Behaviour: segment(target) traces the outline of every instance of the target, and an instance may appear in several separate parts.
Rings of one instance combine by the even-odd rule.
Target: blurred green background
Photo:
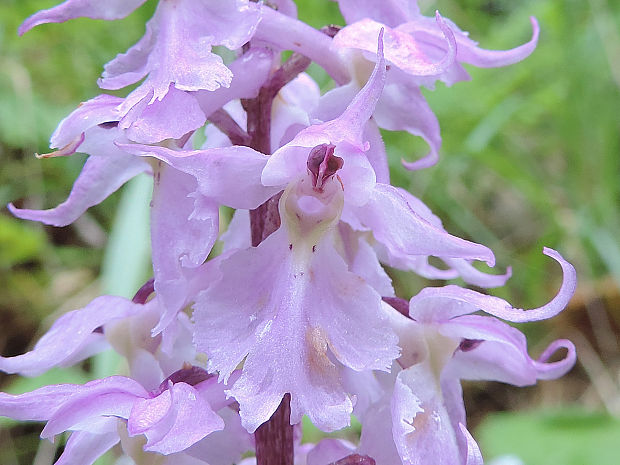
[[[609,0],[442,0],[419,2],[428,14],[436,8],[487,48],[511,48],[530,39],[529,15],[537,16],[542,29],[537,51],[522,63],[499,69],[469,69],[473,80],[425,93],[440,122],[444,142],[439,166],[412,174],[400,168],[400,158],[412,159],[425,153],[424,143],[412,136],[385,134],[394,182],[422,198],[443,220],[448,232],[486,244],[496,252],[499,270],[513,266],[513,277],[504,288],[491,291],[522,308],[540,306],[554,295],[561,279],[560,267],[541,253],[543,245],[558,249],[579,271],[579,289],[569,308],[551,322],[521,326],[528,335],[533,356],[554,338],[567,337],[577,344],[580,361],[566,378],[522,389],[490,383],[467,383],[465,391],[470,421],[487,457],[515,454],[527,465],[615,465],[620,455],[620,359],[618,343],[620,319],[620,2]],[[80,19],[61,25],[43,25],[18,38],[15,30],[28,15],[57,3],[52,0],[0,0],[0,206],[12,201],[26,208],[48,208],[64,200],[85,159],[84,155],[38,161],[32,154],[46,152],[49,138],[58,122],[80,103],[100,93],[95,83],[105,63],[140,39],[155,4],[150,1],[129,17],[116,23]],[[65,228],[50,228],[12,218],[4,206],[0,212],[0,354],[21,354],[60,312],[78,308],[103,291],[129,295],[148,275],[148,240],[147,209],[148,181],[138,180]],[[0,464],[22,465],[55,452],[38,446],[38,425],[20,425],[0,423]],[[75,381],[106,372],[104,361],[67,372],[53,372],[44,380],[20,380],[6,376],[0,378],[3,390],[22,391],[47,382]],[[300,18],[317,27],[330,23],[343,24],[335,3],[324,0],[298,0]],[[406,273],[391,273],[402,296],[410,296],[427,283]],[[312,74],[325,84],[325,74],[312,67]]]

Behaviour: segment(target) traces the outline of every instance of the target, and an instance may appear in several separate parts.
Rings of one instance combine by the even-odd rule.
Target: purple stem
[[[249,146],[251,142],[249,136],[246,131],[244,131],[230,115],[228,112],[221,108],[211,114],[207,119],[228,137],[233,145],[238,145]]]
[[[249,140],[248,146],[267,155],[271,154],[271,112],[273,100],[281,88],[306,69],[310,63],[310,59],[298,54],[293,54],[284,64],[274,72],[260,90],[257,97],[253,99],[242,100],[242,104],[247,114],[247,133]],[[257,465],[293,465],[294,457],[294,434],[293,427],[290,423],[290,395],[286,394],[271,418],[256,430],[255,435]],[[280,192],[255,209],[250,211],[250,222],[252,246],[256,247],[267,237],[281,226],[278,205],[281,194]]]

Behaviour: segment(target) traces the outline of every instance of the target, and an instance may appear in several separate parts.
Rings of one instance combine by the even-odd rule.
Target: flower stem
[[[310,59],[298,54],[293,54],[287,61],[274,71],[259,92],[258,96],[253,99],[242,100],[242,104],[247,114],[247,126],[248,146],[267,155],[271,154],[271,112],[273,100],[281,88],[293,79],[301,72],[305,70],[310,63]],[[294,457],[294,434],[293,427],[290,423],[290,394],[287,393],[271,418],[256,430],[255,435],[257,465],[293,465]],[[281,192],[268,200],[257,208],[250,211],[251,242],[254,247],[258,246],[263,240],[280,227],[280,218],[278,208]]]

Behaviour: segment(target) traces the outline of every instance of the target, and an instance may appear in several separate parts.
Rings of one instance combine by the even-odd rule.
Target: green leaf
[[[517,413],[504,413],[490,415],[477,429],[477,437],[486,460],[503,455],[513,455],[518,457],[527,465],[617,465],[620,454],[620,420],[603,413],[590,413],[575,407],[556,411]]]

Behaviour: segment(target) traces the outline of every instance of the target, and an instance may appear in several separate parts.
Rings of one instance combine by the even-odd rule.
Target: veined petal
[[[410,300],[410,316],[418,321],[447,321],[448,319],[482,310],[487,313],[505,320],[515,322],[521,322],[536,321],[553,317],[565,308],[574,293],[576,286],[576,273],[574,267],[564,260],[559,253],[551,249],[545,248],[542,253],[556,259],[564,271],[563,282],[556,296],[548,303],[538,308],[527,310],[514,308],[506,301],[497,297],[485,295],[475,291],[451,285],[440,288],[425,288]]]
[[[95,433],[109,430],[108,420],[112,417],[128,418],[132,407],[137,398],[147,398],[148,394],[142,386],[135,380],[120,376],[113,376],[97,380],[78,386],[74,394],[68,398],[56,409],[50,415],[48,422],[42,432],[41,437],[48,438],[67,430],[71,429],[88,431]]]
[[[267,161],[268,157],[248,147],[236,146],[194,151],[185,151],[171,150],[163,147],[132,144],[122,144],[118,146],[127,152],[140,156],[151,156],[163,161],[178,170],[191,175],[196,178],[198,185],[198,193],[212,201],[235,208],[250,209],[256,208],[278,192],[281,188],[265,187],[260,182],[261,173]]]
[[[387,85],[379,102],[374,116],[378,125],[382,128],[393,131],[406,131],[414,135],[422,137],[431,149],[423,158],[413,162],[407,162],[403,160],[403,165],[410,170],[417,170],[436,165],[439,158],[439,151],[441,147],[441,140],[439,124],[435,115],[428,105],[418,86],[408,81],[403,81]]]
[[[147,94],[153,92],[149,103],[165,98],[171,83],[177,89],[187,91],[207,90],[212,91],[222,86],[227,87],[231,82],[232,74],[219,56],[211,52],[211,45],[223,45],[231,49],[237,49],[251,38],[260,19],[260,10],[246,1],[178,0],[160,2],[153,17],[148,23],[145,37],[125,54],[120,55],[106,66],[99,86],[106,88],[118,88],[137,81],[145,75],[149,75],[133,98],[131,94],[123,107],[125,113]]]
[[[306,465],[319,465],[332,464],[345,457],[351,454],[355,451],[355,446],[348,441],[342,439],[330,438],[326,438],[317,443],[308,453],[307,456]]]
[[[186,92],[179,90],[171,84],[168,91],[161,101],[157,100],[149,104],[144,100],[133,108],[121,119],[120,126],[127,129],[126,136],[133,141],[145,144],[156,143],[169,138],[179,139],[189,132],[197,129],[204,125],[206,117],[195,97]]]
[[[194,308],[197,327],[202,329],[196,333],[196,345],[210,356],[211,367],[225,377],[246,356],[243,373],[230,392],[240,402],[243,423],[251,432],[271,416],[285,393],[291,393],[291,421],[296,424],[306,413],[316,425],[325,430],[333,430],[348,424],[353,402],[343,390],[332,357],[353,369],[385,369],[398,354],[394,336],[381,321],[379,296],[361,279],[347,271],[346,265],[327,240],[309,250],[308,264],[299,264],[295,248],[304,244],[289,244],[285,231],[281,229],[269,237],[257,248],[238,252],[221,264],[222,278],[200,295]]]
[[[265,82],[270,73],[273,60],[273,53],[270,49],[252,47],[249,51],[238,58],[228,66],[233,74],[233,77],[229,87],[221,87],[214,91],[200,90],[193,93],[192,94],[200,104],[202,110],[207,118],[215,111],[222,107],[227,103],[235,99],[250,99],[256,97],[261,87]]]
[[[532,37],[528,42],[513,49],[503,51],[482,49],[478,47],[478,43],[469,38],[468,34],[462,31],[451,21],[449,25],[455,36],[457,50],[456,61],[470,64],[482,68],[506,66],[521,61],[531,54],[536,48],[539,35],[539,26],[536,18],[530,17],[532,29]],[[419,16],[416,20],[398,26],[398,30],[411,34],[420,42],[422,47],[445,49],[442,34],[443,33],[430,18]]]
[[[33,391],[17,395],[7,394],[0,391],[0,416],[8,417],[20,421],[47,421],[62,404],[65,400],[81,391],[82,386],[70,384],[62,384],[58,385],[51,385],[40,388]]]
[[[153,331],[155,336],[172,321],[188,300],[189,279],[186,274],[187,270],[201,265],[206,259],[217,237],[219,222],[218,204],[207,199],[200,203],[200,208],[196,209],[192,195],[197,188],[197,182],[194,177],[163,164],[156,173],[151,212],[151,235],[155,289],[164,308],[160,321]]]
[[[21,35],[36,26],[47,23],[60,23],[72,19],[80,17],[86,17],[96,19],[114,20],[124,18],[145,2],[147,0],[108,0],[104,1],[98,0],[68,0],[57,6],[49,9],[39,11],[30,17],[19,27],[18,33]]]
[[[445,56],[436,62],[429,58],[421,44],[417,43],[413,36],[396,28],[392,28],[368,18],[363,19],[342,29],[334,38],[333,45],[339,48],[352,48],[370,52],[375,52],[374,39],[381,28],[385,28],[385,57],[386,61],[408,74],[419,76],[438,75],[454,63],[457,50],[454,34],[438,12],[435,19],[437,26],[443,36],[442,49],[446,50]]]
[[[85,431],[73,431],[70,436],[61,455],[54,465],[73,465],[77,464],[84,465],[91,465],[106,452],[119,442],[120,438],[116,431],[100,434],[95,434]]]
[[[406,0],[384,0],[380,3],[375,0],[338,0],[340,10],[348,25],[365,18],[370,18],[385,24],[391,27],[394,27],[419,14],[419,8],[416,1]]]
[[[163,391],[159,396],[149,399],[138,400],[133,407],[130,414],[128,424],[128,431],[130,435],[144,434],[148,439],[144,449],[148,451],[156,452],[166,455],[184,450],[214,431],[224,428],[224,422],[211,408],[195,388],[183,382],[170,385],[169,389]]]
[[[509,266],[504,274],[495,275],[482,272],[475,268],[469,261],[462,259],[444,258],[443,261],[463,279],[466,283],[485,288],[493,288],[503,286],[512,275],[512,270]]]
[[[440,326],[440,333],[449,337],[477,341],[471,349],[456,351],[448,369],[453,376],[464,379],[498,381],[518,386],[533,385],[539,379],[554,379],[563,375],[571,369],[576,359],[574,346],[569,340],[556,340],[544,351],[539,360],[534,360],[528,355],[526,338],[520,331],[494,318],[475,315],[466,315],[454,319]],[[545,362],[559,349],[567,349],[567,354],[562,360],[549,363]]]
[[[12,204],[8,204],[8,209],[18,218],[36,221],[55,226],[65,226],[73,222],[78,218],[89,208],[100,203],[130,179],[143,172],[150,170],[150,166],[143,161],[130,156],[119,156],[101,157],[91,156],[86,162],[79,176],[75,182],[68,198],[55,208],[44,210],[19,209]]]
[[[196,443],[185,451],[188,455],[199,458],[209,465],[221,465],[240,464],[242,455],[243,454],[254,449],[254,437],[243,428],[238,413],[230,408],[225,408],[217,412],[224,421],[225,425],[223,430],[215,431]],[[168,465],[177,465],[175,461]]]
[[[483,458],[480,449],[478,445],[472,436],[467,429],[464,424],[459,424],[459,429],[463,436],[465,437],[467,445],[467,453],[465,465],[483,465]]]
[[[92,334],[95,329],[112,321],[128,317],[139,313],[143,306],[139,305],[120,297],[110,296],[103,296],[97,298],[84,308],[66,313],[55,322],[47,333],[38,341],[33,350],[22,355],[11,357],[0,357],[0,370],[9,373],[18,373],[28,376],[36,376],[55,366],[62,366],[68,360],[73,361],[75,356],[79,352],[94,339],[103,338],[102,334]]]
[[[118,121],[120,116],[117,107],[123,101],[120,97],[103,94],[80,104],[77,109],[61,121],[51,137],[50,146],[59,149],[68,145],[79,136],[85,133],[90,129],[99,124]]]
[[[384,245],[393,255],[431,255],[441,257],[450,257],[483,260],[492,266],[494,262],[494,256],[488,248],[453,236],[431,224],[418,214],[414,208],[396,188],[383,184],[376,185],[367,204],[355,210],[355,214],[362,224],[371,229],[376,239]]]
[[[404,465],[422,465],[431,462],[437,465],[454,465],[463,463],[459,450],[456,435],[443,402],[441,391],[438,380],[433,376],[433,370],[428,366],[428,362],[423,362],[400,372],[397,378],[392,399],[392,430],[395,444]]]

